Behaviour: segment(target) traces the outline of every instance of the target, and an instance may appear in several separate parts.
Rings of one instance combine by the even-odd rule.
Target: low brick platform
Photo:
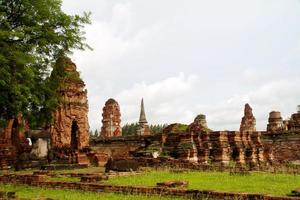
[[[66,170],[81,169],[87,168],[89,166],[86,164],[58,164],[56,165],[44,165],[40,168],[43,170]]]
[[[188,182],[186,181],[167,181],[165,182],[160,182],[156,184],[158,187],[165,187],[169,188],[182,187],[186,187],[188,186]]]
[[[16,199],[16,195],[15,192],[10,192],[0,191],[0,199]]]
[[[37,183],[42,182],[46,180],[46,175],[20,175],[8,174],[10,175],[6,175],[0,176],[0,182],[5,183],[15,183],[30,184],[35,182]]]
[[[98,182],[102,180],[102,177],[100,176],[82,176],[80,180],[80,182],[87,183],[94,183]]]
[[[0,177],[0,182],[10,184],[22,184],[32,186],[48,188],[57,189],[72,189],[85,191],[100,192],[111,192],[115,193],[136,194],[145,194],[162,195],[179,196],[193,198],[197,199],[204,198],[209,199],[224,200],[222,199],[229,200],[235,199],[244,200],[300,200],[300,197],[279,197],[268,195],[258,194],[240,193],[224,192],[208,190],[196,190],[182,189],[178,189],[155,187],[128,186],[109,185],[103,184],[88,183],[68,182],[50,182],[44,181],[43,175],[5,175]]]
[[[51,171],[35,171],[34,170],[33,175],[43,175],[48,176],[52,176],[55,174]]]
[[[65,176],[75,177],[90,176],[100,176],[105,180],[111,177],[122,176],[129,176],[141,174],[142,173],[134,172],[117,172],[111,171],[108,173],[101,173],[103,172],[97,173],[60,173],[60,175]]]
[[[65,176],[75,177],[90,176],[98,176],[104,174],[102,173],[60,173],[60,175]]]

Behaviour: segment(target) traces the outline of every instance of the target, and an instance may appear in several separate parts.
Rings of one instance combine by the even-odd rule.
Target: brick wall
[[[282,163],[299,160],[300,162],[300,133],[292,132],[285,132],[287,133],[283,133],[269,134],[267,133],[263,134],[262,139],[263,144],[265,149],[271,154],[275,163]]]
[[[108,155],[108,156],[119,157],[125,157],[129,156],[131,152],[135,151],[148,145],[155,141],[160,141],[162,137],[156,136],[130,136],[126,137],[116,137],[104,139],[96,139],[91,141],[90,146],[93,146],[93,149],[98,153],[104,153]]]

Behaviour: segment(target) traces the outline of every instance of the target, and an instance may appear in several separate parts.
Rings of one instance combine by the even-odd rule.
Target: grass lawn
[[[293,189],[300,187],[300,176],[297,176],[285,174],[274,174],[262,172],[255,172],[250,175],[242,176],[238,175],[230,176],[228,172],[193,172],[177,173],[171,172],[167,171],[152,171],[139,175],[123,177],[115,177],[111,178],[106,182],[107,184],[124,185],[147,186],[155,186],[157,182],[172,180],[180,180],[189,181],[189,189],[199,189],[238,192],[260,193],[267,194],[282,196],[289,194]]]
[[[242,176],[240,175],[236,175],[230,176],[228,172],[205,172],[193,171],[180,173],[172,172],[165,170],[151,170],[138,175],[116,177],[112,177],[107,181],[100,181],[105,184],[123,185],[146,186],[155,186],[157,182],[160,182],[174,180],[181,180],[189,182],[189,189],[212,190],[235,192],[241,192],[256,193],[269,194],[279,196],[284,196],[290,193],[294,189],[300,187],[300,175],[280,174],[275,174],[264,172],[254,172],[249,175]],[[59,175],[61,173],[66,173],[70,172],[75,173],[99,173],[103,172],[103,168],[97,167],[90,167],[90,168],[74,170],[66,170],[54,171],[57,175],[54,177],[49,177],[48,181],[80,182],[80,178],[74,177],[70,177]],[[83,196],[92,199],[99,196],[103,199],[123,199],[124,195],[105,193],[98,194],[94,193],[85,193]],[[19,192],[23,195],[28,193],[34,195],[37,193],[42,195],[47,194],[44,190],[37,188],[32,189],[30,187],[24,191],[24,187],[17,186],[17,188],[21,188]],[[61,194],[57,194],[56,192],[49,192],[49,195],[75,195],[73,199],[81,199],[82,192],[78,192],[62,190]],[[130,195],[128,199],[145,199],[146,197],[141,198],[136,196]],[[29,170],[27,171],[16,172],[19,174],[33,173]],[[65,199],[65,196],[61,196],[55,199]],[[4,190],[5,188],[2,189],[2,185],[0,185],[0,190]],[[47,196],[44,197],[55,198],[52,196]],[[7,187],[14,188],[13,186],[5,186]]]
[[[36,187],[23,186],[7,185],[0,184],[0,191],[12,191],[16,192],[16,193],[19,198],[50,198],[58,200],[96,200],[94,199],[101,200],[139,200],[143,199],[160,200],[180,200],[180,198],[168,197],[151,196],[137,195],[128,195],[109,193],[103,193],[85,192],[77,190],[63,190],[55,189],[57,190],[51,189],[43,189]]]

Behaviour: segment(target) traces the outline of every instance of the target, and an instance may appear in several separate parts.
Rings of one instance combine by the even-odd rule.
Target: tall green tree
[[[47,104],[49,112],[56,104],[49,101],[56,93],[51,91],[51,84],[47,83],[52,64],[60,57],[62,57],[69,53],[74,49],[85,49],[90,47],[84,41],[84,33],[82,29],[84,25],[90,23],[89,17],[91,13],[85,13],[81,16],[77,15],[69,15],[63,12],[61,8],[62,3],[61,0],[0,0],[0,122],[16,117],[20,112],[25,116],[37,116],[45,106],[45,101],[48,100]]]

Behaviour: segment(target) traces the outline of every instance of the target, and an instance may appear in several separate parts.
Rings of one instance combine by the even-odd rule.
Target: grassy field
[[[251,173],[251,175],[242,176],[238,175],[230,176],[228,172],[193,172],[177,173],[166,171],[152,171],[139,175],[123,177],[115,177],[110,179],[106,182],[107,184],[124,185],[147,186],[155,186],[157,182],[172,180],[180,180],[189,181],[189,189],[195,189],[216,190],[221,191],[242,192],[269,194],[283,196],[290,193],[294,189],[300,187],[300,176],[289,175],[285,174],[275,174],[260,172]]]
[[[199,172],[194,171],[179,173],[162,170],[154,171],[153,169],[138,175],[119,177],[113,177],[106,181],[101,182],[105,184],[123,185],[146,186],[155,186],[157,182],[176,180],[189,181],[189,189],[212,190],[234,192],[239,192],[258,193],[275,195],[280,196],[284,196],[290,193],[294,189],[300,187],[300,175],[280,174],[275,174],[264,172],[253,172],[249,175],[242,176],[240,175],[236,175],[230,176],[228,172]],[[48,181],[80,182],[80,178],[63,176],[58,174],[71,172],[75,173],[99,173],[103,172],[103,168],[95,167],[85,169],[73,170],[54,171],[57,175],[54,177],[49,177]],[[116,199],[123,195],[109,194],[105,193],[100,195],[102,197],[108,195],[111,199],[110,195],[115,196]],[[37,191],[41,192],[45,191],[37,188],[28,190],[31,191]],[[23,171],[17,173],[31,173],[33,171]],[[80,196],[83,192],[72,192],[73,193]],[[70,192],[66,191],[58,195],[63,195],[71,192]],[[91,199],[93,199],[94,193],[91,194],[87,193],[86,196],[92,195]],[[130,199],[135,199],[135,196],[130,196]],[[73,199],[80,199],[80,197],[78,198],[74,197]],[[55,191],[52,195],[56,195]]]
[[[76,190],[63,190],[43,189],[35,187],[34,187],[7,185],[0,184],[0,191],[12,191],[16,192],[17,196],[21,198],[28,198],[32,199],[37,198],[49,198],[59,200],[96,200],[94,199],[101,200],[139,200],[143,199],[160,200],[180,200],[180,198],[168,197],[151,196],[137,195],[128,195],[109,193],[102,193],[84,192]]]

